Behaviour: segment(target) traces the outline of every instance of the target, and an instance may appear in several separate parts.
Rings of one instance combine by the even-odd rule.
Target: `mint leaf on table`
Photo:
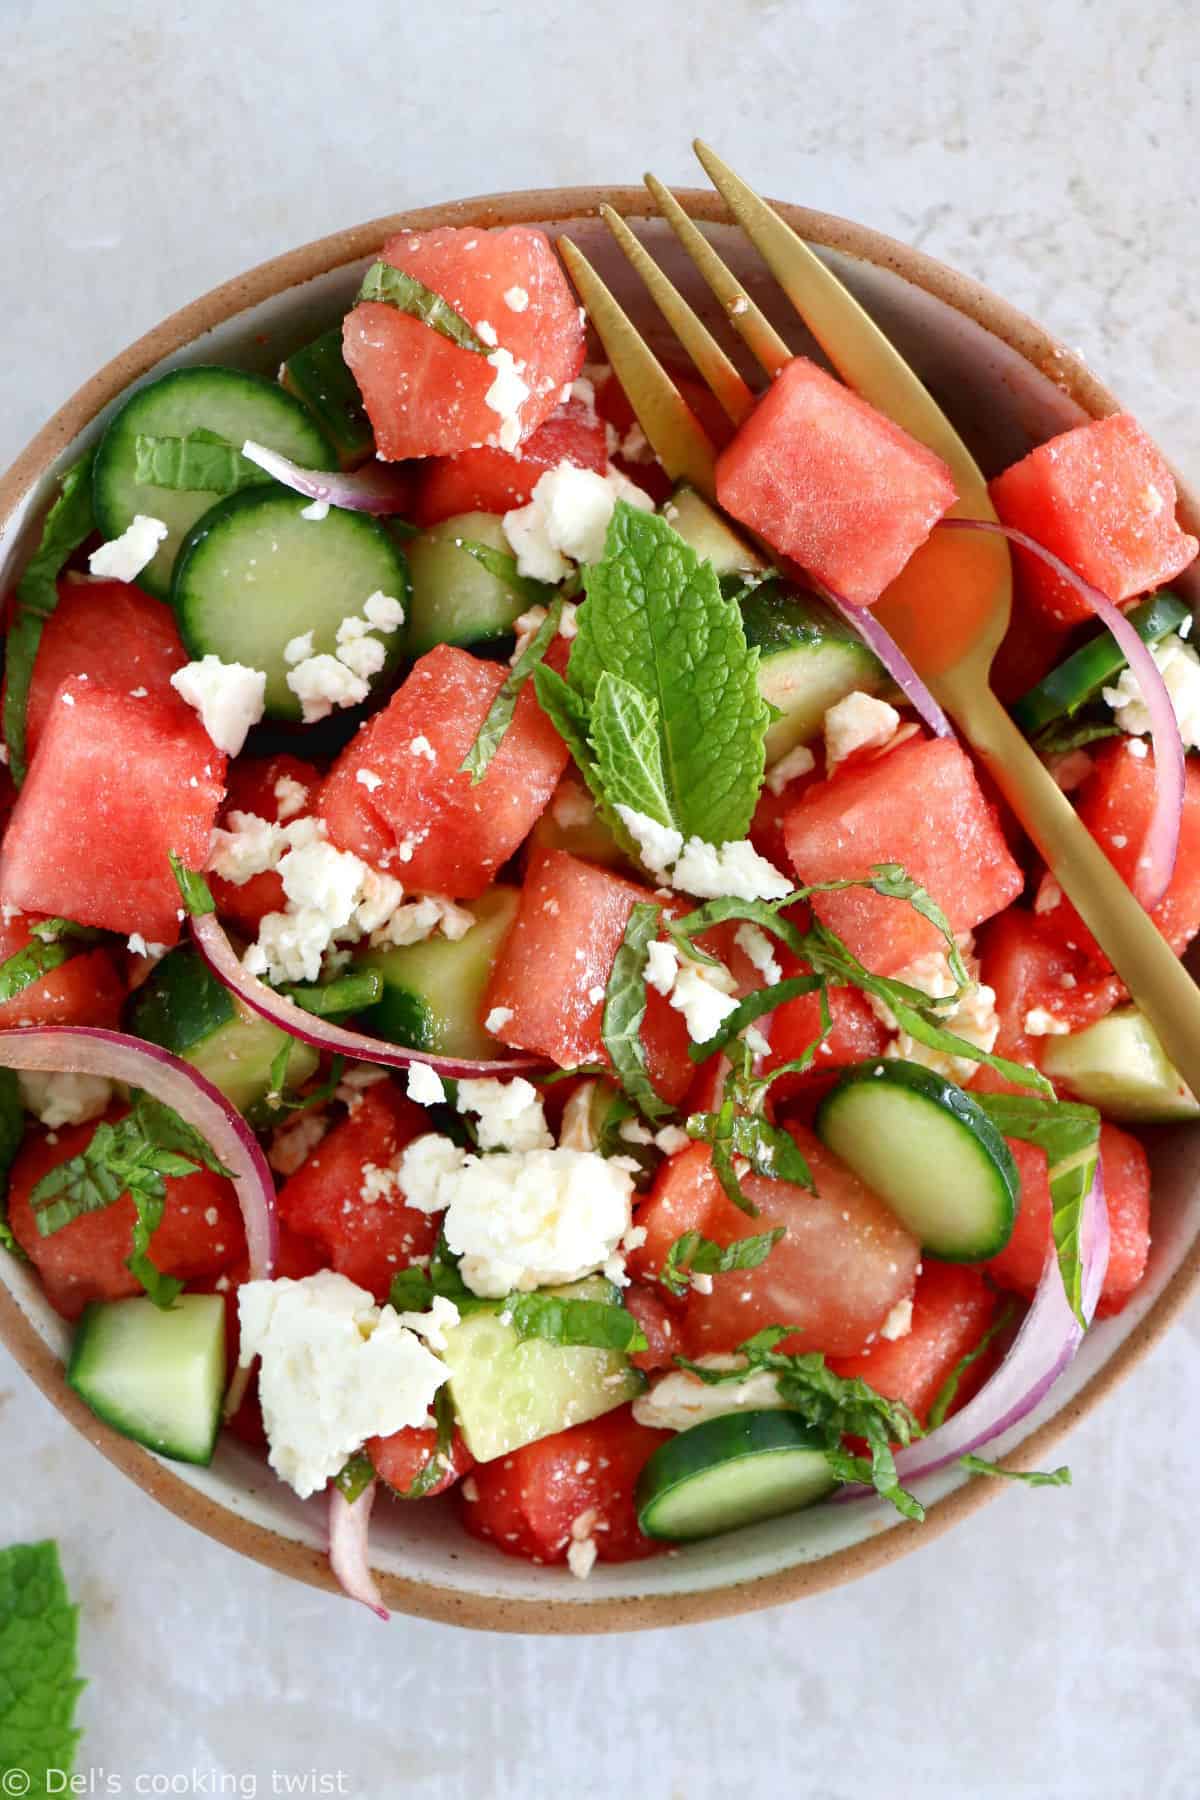
[[[54,1542],[43,1542],[0,1550],[0,1771],[6,1779],[0,1785],[6,1793],[38,1796],[65,1788],[50,1788],[50,1771],[70,1773],[80,1732],[73,1724],[76,1701],[84,1685],[77,1672],[78,1607],[70,1602]],[[28,1778],[27,1786],[12,1782],[15,1772]]]
[[[487,356],[490,350],[464,317],[441,296],[421,283],[416,277],[381,260],[374,263],[368,270],[356,298],[357,302],[383,302],[422,322],[460,347]]]
[[[176,491],[189,491],[228,495],[248,485],[259,485],[270,479],[259,465],[244,456],[239,448],[207,429],[200,428],[181,436],[135,435],[135,478],[138,483]]]
[[[1079,1323],[1086,1329],[1082,1306],[1082,1269],[1081,1232],[1084,1203],[1091,1188],[1098,1160],[1101,1119],[1096,1109],[1086,1105],[1031,1096],[977,1095],[976,1099],[1002,1134],[1034,1145],[1046,1152],[1055,1246],[1066,1297]]]
[[[3,732],[9,755],[9,768],[15,785],[20,786],[26,774],[26,714],[30,682],[44,624],[58,605],[57,579],[68,559],[95,529],[91,480],[93,452],[89,453],[63,474],[58,498],[54,501],[43,524],[40,541],[16,588],[16,609],[7,637]]]

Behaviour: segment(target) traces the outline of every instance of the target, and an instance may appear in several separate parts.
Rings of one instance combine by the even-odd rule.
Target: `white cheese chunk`
[[[805,745],[798,745],[785,755],[766,772],[766,784],[771,793],[779,795],[791,781],[811,772],[815,767],[814,753]]]
[[[1149,649],[1161,674],[1173,708],[1185,749],[1200,749],[1200,655],[1176,633],[1170,633]],[[1102,697],[1113,713],[1115,721],[1121,730],[1139,738],[1151,731],[1151,714],[1143,699],[1135,672],[1127,666],[1122,671],[1115,684],[1102,690]]]
[[[301,702],[303,723],[314,723],[330,715],[335,708],[347,708],[361,703],[369,694],[369,681],[356,673],[339,657],[324,652],[304,658],[287,672],[286,684]]]
[[[554,1141],[547,1125],[541,1096],[533,1085],[521,1076],[505,1081],[492,1078],[464,1079],[458,1082],[456,1104],[458,1112],[476,1116],[479,1147],[485,1151],[499,1149],[522,1151],[549,1148]]]
[[[136,514],[131,523],[120,536],[101,545],[89,555],[89,569],[93,576],[132,583],[153,559],[160,545],[168,535],[168,526],[161,521],[143,514]]]
[[[699,898],[734,897],[749,900],[755,899],[772,900],[783,898],[792,891],[793,883],[757,852],[749,841],[727,842],[718,847],[693,837],[685,845],[672,873],[672,885]]]
[[[888,703],[861,691],[854,691],[826,711],[824,721],[827,769],[831,769],[855,751],[864,748],[882,747],[894,734],[900,723],[900,714]]]
[[[81,1073],[23,1070],[18,1072],[18,1085],[24,1107],[50,1129],[83,1123],[101,1117],[109,1106],[113,1091],[112,1084],[107,1078]]]
[[[741,1381],[709,1385],[693,1374],[682,1371],[665,1374],[633,1402],[633,1414],[638,1423],[654,1429],[684,1431],[705,1420],[745,1410],[780,1409],[784,1404],[779,1395],[777,1377],[771,1370],[749,1372]],[[700,1359],[706,1367],[730,1369],[737,1365],[733,1356],[710,1356]]]
[[[229,756],[238,755],[252,726],[258,723],[264,715],[266,677],[264,672],[236,663],[227,664],[211,653],[177,670],[170,678],[171,684],[183,700],[199,713],[203,726],[214,744]]]
[[[528,505],[505,513],[502,526],[522,575],[557,584],[570,572],[571,563],[594,563],[602,557],[608,527],[616,501],[622,498],[643,510],[653,510],[653,500],[615,469],[605,475],[564,462],[540,476]]]
[[[683,838],[681,833],[673,827],[662,825],[647,815],[619,803],[614,809],[637,845],[640,858],[653,875],[665,880],[683,850]]]
[[[531,391],[522,378],[524,363],[516,363],[511,352],[502,346],[493,350],[486,360],[496,373],[492,383],[484,396],[485,404],[500,417],[495,439],[500,448],[510,452],[515,450],[521,439],[521,410]]]
[[[422,1106],[431,1106],[444,1103],[446,1099],[446,1091],[440,1076],[428,1063],[415,1062],[409,1065],[407,1072],[407,1096]]]

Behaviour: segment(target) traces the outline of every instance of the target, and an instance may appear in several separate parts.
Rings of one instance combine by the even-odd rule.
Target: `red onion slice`
[[[82,1073],[108,1077],[141,1089],[172,1108],[203,1137],[217,1159],[229,1170],[244,1220],[251,1280],[271,1278],[279,1245],[274,1181],[264,1154],[250,1126],[222,1093],[194,1068],[158,1046],[126,1034],[98,1028],[74,1026],[27,1027],[0,1032],[0,1066],[21,1070]]]
[[[405,511],[411,498],[411,485],[399,468],[376,462],[349,473],[307,469],[265,446],[247,440],[242,447],[242,454],[283,485],[312,500],[344,509],[378,515],[396,515]]]
[[[209,969],[252,1010],[293,1036],[325,1052],[400,1070],[414,1064],[426,1064],[445,1077],[464,1078],[514,1074],[545,1066],[543,1059],[523,1056],[485,1061],[442,1056],[394,1045],[319,1018],[269,988],[245,970],[215,914],[193,915],[190,925],[198,948]]]
[[[1169,888],[1176,862],[1185,790],[1185,754],[1177,720],[1163,677],[1150,651],[1119,607],[1054,553],[1023,532],[992,520],[942,519],[937,528],[988,532],[1001,535],[1047,564],[1085,600],[1114,637],[1135,677],[1150,715],[1156,779],[1155,805],[1138,861],[1133,890],[1146,910],[1151,912]]]
[[[875,654],[910,703],[937,737],[953,737],[954,730],[947,716],[900,647],[867,607],[850,602],[823,584],[817,584],[818,590]]]
[[[349,1502],[335,1482],[330,1485],[328,1523],[330,1565],[341,1587],[348,1597],[366,1606],[382,1621],[388,1622],[390,1615],[383,1602],[370,1567],[368,1539],[369,1524],[378,1482],[373,1479],[354,1502]]]

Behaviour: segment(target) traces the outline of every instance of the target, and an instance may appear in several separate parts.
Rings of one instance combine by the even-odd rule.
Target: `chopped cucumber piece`
[[[541,1339],[520,1340],[514,1326],[503,1322],[503,1301],[473,1311],[447,1333],[443,1359],[451,1370],[449,1386],[463,1436],[473,1457],[487,1462],[534,1441],[596,1417],[631,1400],[644,1387],[644,1379],[620,1352],[559,1345]],[[544,1291],[565,1297],[620,1304],[616,1288],[598,1277]]]
[[[560,786],[550,804],[541,814],[532,831],[529,841],[531,850],[563,850],[579,858],[611,867],[629,869],[629,860],[615,837],[598,812],[587,790],[581,782],[571,780]]]
[[[711,562],[718,577],[729,575],[759,573],[767,567],[763,559],[696,490],[686,483],[680,483],[662,509],[665,519],[702,560]]]
[[[79,1321],[67,1370],[67,1381],[94,1413],[124,1435],[169,1458],[204,1465],[211,1461],[219,1425],[226,1370],[225,1303],[219,1294],[183,1294],[165,1311],[146,1297],[89,1304]]]
[[[1080,1032],[1045,1039],[1041,1066],[1052,1081],[1064,1083],[1079,1100],[1096,1107],[1107,1117],[1118,1123],[1163,1123],[1200,1118],[1200,1104],[1168,1058],[1149,1021],[1133,1006],[1115,1011]]]
[[[299,720],[302,705],[288,685],[284,647],[296,636],[312,632],[313,654],[336,652],[338,628],[346,617],[362,617],[365,602],[378,591],[407,606],[408,576],[404,553],[376,520],[363,514],[333,508],[322,520],[303,517],[309,501],[273,484],[247,488],[210,507],[189,533],[179,551],[170,595],[186,646],[194,658],[213,653],[223,661],[240,663],[266,672],[265,711],[275,719]],[[384,666],[368,678],[374,689],[384,682],[402,655],[402,632],[372,629],[370,635],[384,647]]]
[[[179,1056],[211,1081],[243,1113],[265,1097],[271,1086],[271,1068],[281,1049],[288,1044],[287,1084],[293,1089],[311,1077],[320,1062],[316,1050],[245,1008],[211,972],[194,949],[181,946],[163,958],[134,998],[128,1028],[136,1035]]]
[[[384,981],[380,1000],[361,1015],[362,1027],[394,1043],[450,1056],[485,1059],[505,1052],[481,1024],[484,994],[501,945],[514,920],[519,902],[519,890],[497,885],[466,909],[474,914],[477,923],[457,941],[438,935],[413,945],[369,950],[356,957],[354,967],[378,969]]]
[[[137,482],[136,440],[140,436],[185,437],[199,430],[209,431],[239,450],[247,439],[261,443],[308,468],[332,468],[336,461],[328,442],[306,409],[275,383],[247,372],[207,366],[175,370],[136,390],[112,418],[96,450],[93,472],[94,506],[97,526],[107,540],[119,536],[139,513],[166,523],[169,533],[149,565],[138,575],[138,585],[159,598],[168,598],[176,556],[187,533],[220,496],[213,493],[160,488]]]
[[[304,404],[336,451],[341,468],[355,468],[374,453],[375,439],[359,388],[344,359],[342,327],[336,326],[286,360],[279,376],[285,389]]]
[[[819,1106],[814,1126],[821,1139],[883,1200],[929,1252],[945,1261],[983,1261],[999,1253],[1012,1235],[1019,1191],[1019,1176],[1007,1143],[973,1098],[956,1085],[922,1065],[891,1059],[861,1064],[846,1074]]]
[[[513,636],[515,620],[528,609],[529,602],[454,541],[458,539],[481,543],[506,555],[513,554],[497,514],[473,512],[442,520],[410,541],[407,550],[412,585],[407,642],[408,651],[415,658],[441,642],[463,647],[491,644]]]
[[[764,1410],[716,1416],[684,1431],[654,1451],[641,1472],[635,1492],[639,1525],[646,1536],[677,1540],[703,1539],[797,1510],[821,1500],[838,1485],[816,1436],[793,1412]]]
[[[1113,637],[1105,630],[1060,663],[1012,707],[1014,721],[1029,735],[1060,719],[1071,717],[1095,697],[1127,667],[1126,658]],[[1159,591],[1130,609],[1126,616],[1144,642],[1153,644],[1176,629],[1192,612],[1185,602],[1168,590]]]
[[[770,725],[766,739],[766,760],[769,767],[797,745],[811,741],[820,735],[826,710],[855,690],[876,694],[889,686],[889,675],[875,656],[828,607],[813,597],[785,591],[773,582],[766,582],[743,599],[741,606],[747,642],[760,650],[758,681],[761,694],[783,715]]]

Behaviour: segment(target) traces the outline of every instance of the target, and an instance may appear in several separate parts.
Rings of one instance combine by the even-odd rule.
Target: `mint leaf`
[[[1009,1300],[1001,1309],[993,1323],[972,1350],[963,1356],[947,1376],[930,1407],[927,1419],[927,1430],[931,1431],[943,1424],[956,1397],[963,1376],[987,1351],[1003,1331],[1011,1324],[1019,1309],[1015,1301]]]
[[[411,275],[383,261],[377,261],[368,270],[356,298],[357,302],[373,301],[387,304],[425,324],[460,347],[487,356],[489,349],[462,315],[443,298]]]
[[[960,1466],[974,1474],[1003,1478],[1024,1483],[1032,1487],[1072,1486],[1071,1470],[1065,1465],[1051,1471],[1026,1471],[1006,1468],[972,1454],[965,1454],[958,1459]]]
[[[414,1500],[425,1497],[446,1474],[455,1426],[455,1414],[447,1383],[443,1384],[436,1392],[431,1408],[437,1428],[434,1446],[425,1462],[401,1497]]]
[[[201,916],[214,913],[216,908],[211,891],[203,875],[186,867],[176,852],[169,851],[169,861],[187,913],[192,916]]]
[[[248,1122],[257,1130],[266,1130],[278,1123],[281,1115],[295,1115],[324,1104],[332,1098],[341,1082],[346,1059],[338,1054],[332,1058],[329,1075],[324,1082],[306,1092],[287,1088],[286,1079],[292,1046],[296,1040],[289,1037],[272,1062],[270,1072],[270,1086],[266,1095],[247,1112]]]
[[[1031,741],[1040,756],[1045,757],[1087,747],[1098,741],[1122,735],[1122,728],[1111,721],[1074,719],[1068,718],[1050,724]]]
[[[548,651],[557,633],[561,619],[563,602],[557,597],[547,611],[547,616],[514,664],[491,704],[474,741],[459,768],[471,775],[473,786],[481,782],[511,723],[521,691]]]
[[[826,987],[820,976],[806,975],[787,978],[770,986],[752,990],[723,1021],[717,1033],[702,1042],[689,1044],[688,1054],[692,1061],[702,1062],[724,1047],[754,1021],[788,1001]]]
[[[0,1785],[6,1793],[38,1796],[65,1789],[50,1787],[51,1771],[70,1774],[80,1733],[73,1723],[76,1702],[84,1684],[77,1674],[78,1607],[70,1603],[55,1543],[47,1541],[0,1550],[0,1769],[4,1777]],[[25,1786],[12,1779],[18,1775],[29,1778]]]
[[[602,1037],[614,1071],[624,1091],[646,1117],[657,1120],[667,1117],[672,1109],[656,1092],[650,1079],[640,1034],[647,1004],[645,973],[649,945],[657,938],[661,913],[659,905],[639,901],[631,909],[623,940],[615,958],[607,987],[602,1020]]]
[[[290,985],[280,990],[299,1007],[317,1017],[338,1017],[360,1011],[376,1002],[383,991],[383,977],[377,968],[362,968],[351,970],[323,984]]]
[[[638,862],[638,849],[626,827],[607,800],[597,758],[589,736],[590,714],[587,702],[554,670],[541,661],[533,671],[534,684],[539,704],[566,744],[576,766],[586,782],[600,817],[633,862]]]
[[[1100,1114],[1091,1106],[1029,1096],[976,1095],[978,1102],[1003,1135],[1033,1144],[1046,1153],[1057,1259],[1068,1301],[1080,1325],[1088,1328],[1082,1309],[1082,1271],[1081,1230],[1084,1204],[1091,1187],[1099,1154]]]
[[[135,478],[138,483],[176,491],[191,491],[227,495],[245,486],[262,484],[270,479],[261,467],[248,459],[230,442],[203,428],[181,436],[135,435]]]
[[[4,707],[4,738],[9,751],[9,768],[14,782],[19,788],[26,774],[26,713],[30,683],[45,620],[54,612],[58,604],[57,579],[68,558],[94,530],[91,478],[94,452],[90,452],[63,474],[59,495],[45,518],[38,546],[16,588],[17,608],[7,636]]]
[[[716,960],[699,949],[693,940],[719,925],[734,921],[754,922],[777,938],[798,956],[804,956],[806,936],[794,922],[782,915],[781,909],[792,906],[804,895],[800,892],[777,902],[724,897],[711,900],[683,916],[667,921],[669,935],[678,948],[695,959],[712,962]]]
[[[334,1483],[349,1504],[353,1504],[364,1494],[376,1477],[376,1471],[364,1450],[353,1455],[334,1478]]]
[[[635,1318],[620,1303],[553,1295],[543,1291],[509,1296],[501,1305],[501,1318],[510,1318],[521,1339],[538,1339],[563,1346],[588,1347],[630,1354],[647,1349],[647,1341]]]
[[[520,574],[517,559],[514,555],[480,541],[457,537],[453,541],[455,547],[470,556],[506,587],[514,597],[523,601],[527,606],[542,605],[548,608],[559,595],[556,586]]]
[[[686,1293],[691,1274],[718,1274],[756,1268],[762,1264],[776,1244],[786,1234],[786,1228],[781,1226],[764,1233],[752,1235],[723,1246],[694,1230],[684,1233],[673,1242],[657,1278],[676,1298]]]
[[[656,710],[663,780],[670,805],[669,823],[684,833],[716,844],[745,838],[762,781],[768,712],[757,686],[758,651],[748,647],[738,606],[723,597],[711,564],[701,561],[663,519],[618,501],[611,518],[603,558],[583,571],[586,596],[578,611],[578,630],[568,670],[570,684],[592,708],[605,671],[637,689]]]
[[[600,678],[590,713],[590,737],[605,798],[610,807],[626,806],[664,826],[672,825],[672,810],[664,779],[657,704],[630,683],[605,671]]]
[[[50,918],[35,923],[31,928],[32,937],[30,943],[0,964],[0,1002],[7,1002],[44,976],[94,945],[102,936],[101,932],[62,918]]]

